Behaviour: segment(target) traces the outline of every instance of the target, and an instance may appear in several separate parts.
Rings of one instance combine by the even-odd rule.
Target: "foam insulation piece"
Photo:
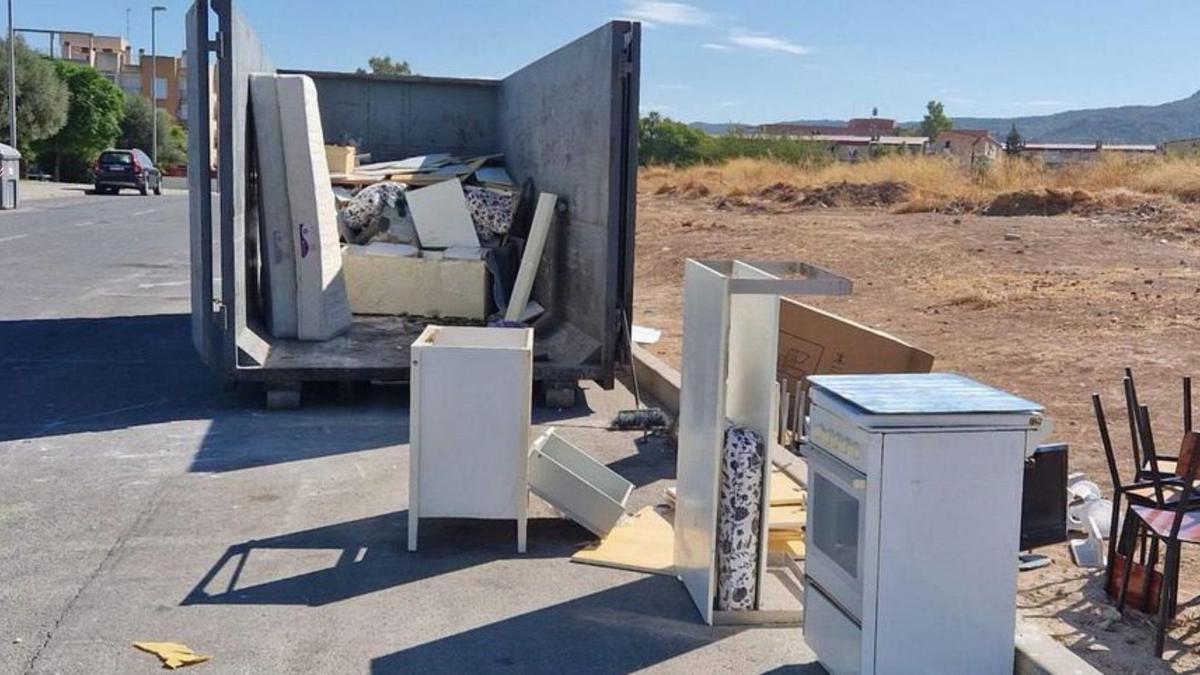
[[[406,199],[422,246],[430,248],[465,247],[479,247],[480,242],[468,209],[460,181],[456,178],[406,192]]]
[[[290,218],[290,210],[280,116],[275,75],[257,74],[250,76],[250,92],[254,122],[260,192],[259,197],[263,278],[263,292],[267,330],[274,336],[282,338],[295,338],[297,334],[297,292],[295,245]]]
[[[300,340],[326,340],[344,331],[350,326],[351,314],[344,280],[335,205],[325,156],[323,135],[315,86],[309,77],[302,75],[278,75],[276,82],[296,263],[297,333]]]
[[[398,244],[373,243],[366,245],[349,245],[344,248],[343,268],[350,307],[355,314],[397,315],[410,314],[425,316],[466,318],[484,320],[487,315],[489,283],[486,265],[483,260],[456,260],[415,257],[406,250],[413,248]]]

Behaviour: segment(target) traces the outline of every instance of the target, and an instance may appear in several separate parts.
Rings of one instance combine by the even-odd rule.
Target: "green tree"
[[[119,135],[116,145],[122,148],[139,148],[153,156],[151,149],[153,135],[152,122],[154,110],[149,100],[139,96],[128,96],[125,100]],[[187,136],[185,131],[175,118],[161,108],[157,110],[158,122],[158,164],[165,167],[187,164]]]
[[[66,83],[69,91],[69,101],[67,123],[57,133],[36,143],[36,149],[40,154],[53,155],[55,164],[54,173],[56,181],[62,177],[62,161],[66,158],[74,165],[90,163],[103,149],[110,146],[117,137],[123,112],[123,94],[119,88],[93,68],[66,60],[58,60],[53,63],[58,76]],[[82,176],[70,176],[78,180]]]
[[[21,38],[17,36],[15,47],[16,57],[17,123],[19,147],[26,159],[34,159],[33,144],[58,132],[67,122],[69,94],[67,85],[57,74],[52,60],[29,48]],[[3,131],[3,143],[9,140],[8,42],[0,40],[0,127]]]
[[[1006,138],[1005,145],[1005,151],[1009,154],[1015,154],[1019,153],[1024,144],[1024,139],[1017,129],[1014,122]]]
[[[953,122],[945,115],[943,103],[935,100],[932,100],[927,103],[927,112],[922,121],[920,127],[922,135],[928,137],[931,141],[935,140],[937,136],[940,132],[950,130],[953,126]]]
[[[395,61],[389,56],[373,56],[368,59],[368,64],[370,69],[370,73],[375,75],[394,76],[412,75],[413,73],[407,61]],[[355,71],[359,74],[367,74],[366,70],[360,68]]]
[[[685,124],[662,116],[657,112],[652,112],[638,122],[640,164],[672,164],[682,166],[694,164],[702,159],[702,146],[707,138],[706,134]]]

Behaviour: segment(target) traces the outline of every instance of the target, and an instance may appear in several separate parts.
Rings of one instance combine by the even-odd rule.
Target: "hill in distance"
[[[1068,111],[1046,115],[1003,118],[955,117],[955,127],[988,130],[1002,140],[1014,123],[1027,141],[1093,142],[1158,143],[1170,140],[1200,137],[1200,90],[1187,98],[1157,105],[1137,105]],[[723,134],[736,124],[718,124],[693,123],[692,126],[713,134]],[[791,122],[799,124],[831,124],[829,120],[807,120]],[[905,122],[901,126],[916,127],[920,122]]]

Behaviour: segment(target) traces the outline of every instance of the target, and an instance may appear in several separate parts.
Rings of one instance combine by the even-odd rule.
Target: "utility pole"
[[[156,168],[158,164],[157,125],[158,100],[157,91],[157,62],[156,39],[156,14],[161,11],[166,11],[166,7],[162,6],[153,6],[151,10],[152,36],[152,70],[151,83],[152,115],[152,158]]]
[[[13,14],[13,0],[8,0],[7,5],[8,31],[9,70],[8,75],[10,143],[15,150],[17,146],[16,105],[15,49]]]
[[[125,37],[127,42],[131,42],[130,20],[131,12],[131,8],[126,7],[125,11],[126,15],[126,28]]]

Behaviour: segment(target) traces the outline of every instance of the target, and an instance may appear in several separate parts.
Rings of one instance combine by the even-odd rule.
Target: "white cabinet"
[[[533,330],[529,329],[431,326],[412,344],[411,423],[409,481],[408,550],[416,550],[419,519],[432,517],[496,519],[516,519],[518,552],[526,550],[527,477],[531,406]]]

